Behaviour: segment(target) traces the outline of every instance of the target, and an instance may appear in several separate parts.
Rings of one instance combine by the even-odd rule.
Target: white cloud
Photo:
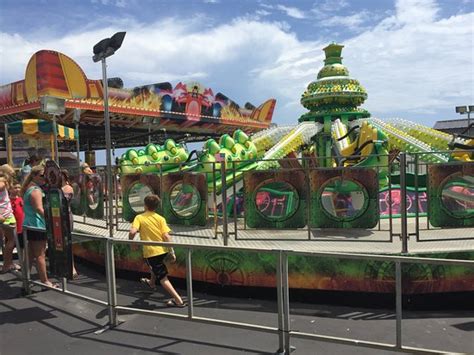
[[[436,1],[432,0],[399,0],[396,5],[397,20],[403,23],[429,23],[435,20],[439,11]]]
[[[311,10],[312,14],[313,13],[318,17],[328,17],[328,16],[348,7],[349,3],[345,0],[325,0],[316,2]]]
[[[276,8],[286,13],[288,15],[287,16],[298,19],[303,19],[306,17],[304,13],[304,12],[297,8],[293,7],[289,7],[282,5],[277,5]]]
[[[356,30],[361,28],[363,24],[367,22],[371,18],[371,14],[366,11],[363,11],[347,16],[335,16],[328,18],[321,22],[321,26],[326,27],[330,27],[343,26],[348,28],[352,30]]]
[[[256,15],[264,17],[265,16],[267,16],[271,14],[272,13],[266,10],[262,9],[260,10],[258,10],[254,13],[256,13]]]
[[[316,79],[317,72],[322,67],[324,56],[322,50],[333,38],[325,38],[317,41],[301,41],[294,33],[290,33],[286,24],[241,18],[230,23],[208,28],[209,19],[198,17],[193,20],[168,19],[145,25],[130,21],[123,47],[108,62],[108,75],[122,77],[127,87],[165,81],[199,80],[205,85],[222,92],[242,105],[248,100],[256,105],[271,97],[278,99],[274,116],[277,123],[296,123],[298,116],[307,111],[297,103],[308,83]],[[370,29],[344,41],[343,62],[367,90],[369,98],[365,105],[374,115],[385,117],[401,116],[430,124],[436,113],[443,112],[457,105],[474,103],[474,55],[472,46],[474,14],[470,13],[444,18],[438,17],[434,2],[418,2],[417,11],[429,13],[422,21],[411,21],[407,12],[413,3],[399,1],[394,14],[386,17]],[[51,49],[63,52],[78,62],[90,79],[101,78],[100,66],[91,61],[92,47],[97,41],[123,29],[121,25],[94,30],[90,27],[82,28],[80,33],[39,40],[32,40],[16,34],[0,33],[0,77],[3,84],[22,79],[28,60],[36,50]]]
[[[98,4],[98,3],[105,6],[111,5],[114,6],[121,8],[125,8],[127,5],[127,1],[129,0],[91,0],[91,3],[94,4]]]

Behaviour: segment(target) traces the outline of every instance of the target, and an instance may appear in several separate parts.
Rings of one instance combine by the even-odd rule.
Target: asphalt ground
[[[108,312],[104,307],[50,290],[43,291],[37,286],[33,286],[33,295],[22,297],[21,283],[15,273],[0,274],[0,354],[158,354],[274,354],[278,346],[278,335],[255,331],[134,313],[119,313],[120,324],[117,328],[107,330]],[[351,307],[323,304],[314,299],[314,303],[290,301],[291,329],[312,333],[390,343],[395,343],[395,314],[392,308]],[[441,302],[435,310],[415,311],[403,311],[403,343],[407,346],[443,350],[459,353],[474,353],[474,309],[451,310],[455,305]],[[195,316],[272,326],[277,326],[276,301],[272,299],[220,296],[202,292],[194,292]],[[118,303],[123,306],[185,314],[187,309],[168,308],[165,304],[166,298],[161,289],[153,292],[135,280],[117,278]],[[292,338],[291,345],[295,347],[294,354],[394,354],[394,352]],[[79,264],[80,278],[68,284],[69,290],[100,299],[106,300],[105,276],[98,270]],[[185,290],[179,289],[180,293],[185,294]]]

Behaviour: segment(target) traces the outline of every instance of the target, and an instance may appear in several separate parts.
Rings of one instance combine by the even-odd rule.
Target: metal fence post
[[[401,210],[401,233],[402,249],[402,253],[408,253],[408,241],[407,218],[407,205],[406,201],[407,199],[406,176],[406,153],[401,152],[400,155],[400,182],[401,202],[400,206]]]
[[[27,295],[31,294],[30,281],[30,265],[29,254],[28,249],[29,249],[27,237],[27,231],[25,227],[23,230],[23,256],[24,264],[22,265],[22,269],[23,285],[25,294]]]
[[[396,288],[395,292],[396,300],[396,347],[401,350],[402,347],[402,290],[402,281],[401,262],[396,260],[395,264]]]
[[[216,163],[212,161],[212,171],[213,201],[213,212],[214,232],[214,236],[216,240],[218,237],[218,219],[217,194]]]
[[[109,193],[110,193],[108,184],[106,182],[105,189],[106,194],[105,203],[105,215],[106,227],[108,228],[110,227],[109,212]],[[107,182],[108,180],[108,174],[106,171],[103,176],[105,178],[104,181]]]
[[[419,185],[418,179],[419,169],[419,154],[415,154],[414,169],[414,174],[415,194],[415,215],[416,213],[415,220],[415,226],[416,240],[419,241],[419,224],[420,226],[419,219],[419,189],[418,185]]]
[[[186,283],[187,287],[188,305],[188,319],[192,319],[194,315],[193,302],[193,296],[192,275],[192,249],[188,248],[187,250],[186,248]]]
[[[107,290],[108,302],[109,324],[110,327],[114,327],[118,325],[116,310],[115,308],[117,304],[116,284],[115,275],[115,266],[114,257],[113,242],[111,238],[106,238],[106,270]]]
[[[226,162],[225,157],[224,157],[220,164],[221,164],[221,200],[222,214],[223,232],[223,236],[224,246],[228,246],[228,225],[226,204],[227,202],[227,193],[226,188],[227,190],[226,181]]]
[[[283,324],[284,320],[283,309],[283,288],[282,269],[282,265],[283,261],[282,256],[282,251],[280,250],[277,255],[276,267],[277,289],[277,300],[278,322],[278,330],[279,346],[277,352],[279,354],[284,354],[285,348],[285,338],[283,329],[284,325]]]
[[[114,196],[115,204],[114,202],[115,212],[115,218],[116,230],[119,230],[119,203],[121,199],[120,198],[118,191],[119,184],[118,179],[121,176],[116,172],[115,171],[113,175],[114,183]]]
[[[62,277],[61,280],[62,291],[64,292],[67,291],[67,279],[66,277]]]
[[[232,176],[233,196],[233,212],[234,232],[234,240],[237,240],[238,236],[237,213],[237,205],[236,207],[237,201],[236,178],[236,172],[235,163],[236,162],[232,161]]]
[[[303,163],[305,176],[306,192],[306,209],[307,231],[307,236],[308,240],[311,240],[312,235],[311,224],[311,193],[310,174],[309,159],[307,159],[303,158]]]
[[[282,275],[283,297],[283,328],[284,338],[285,350],[284,354],[289,355],[291,352],[292,348],[290,344],[290,322],[289,299],[289,294],[288,271],[288,256],[286,252],[282,251]]]

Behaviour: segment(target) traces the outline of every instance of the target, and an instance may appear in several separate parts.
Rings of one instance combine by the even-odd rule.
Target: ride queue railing
[[[422,264],[451,265],[474,267],[474,261],[466,260],[442,259],[413,257],[323,252],[305,252],[290,250],[276,250],[187,244],[129,240],[76,234],[76,237],[98,240],[105,243],[105,264],[107,284],[107,301],[96,299],[67,289],[67,280],[63,278],[61,289],[52,288],[40,282],[31,280],[29,271],[30,265],[27,255],[25,260],[23,276],[27,294],[31,293],[30,284],[42,286],[64,294],[107,307],[109,318],[108,327],[112,328],[118,326],[118,314],[122,311],[178,319],[195,322],[259,331],[278,335],[278,353],[289,355],[294,349],[291,345],[292,338],[300,338],[345,345],[408,353],[431,354],[445,354],[450,352],[442,350],[429,349],[417,347],[410,347],[403,345],[402,328],[403,315],[402,310],[402,264]],[[291,329],[289,299],[289,277],[288,258],[295,255],[319,258],[331,257],[341,259],[364,260],[391,262],[395,264],[395,291],[396,331],[394,344],[318,334],[306,333]],[[272,254],[276,257],[277,324],[270,326],[251,323],[238,322],[198,316],[194,315],[192,261],[192,252],[199,249]],[[114,248],[115,244],[146,245],[155,245],[185,249],[186,253],[186,286],[188,309],[187,315],[136,308],[118,304],[115,271]],[[27,246],[27,233],[24,233],[25,248]]]

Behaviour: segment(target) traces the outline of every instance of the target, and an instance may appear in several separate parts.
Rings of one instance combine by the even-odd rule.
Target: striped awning
[[[42,134],[53,134],[53,122],[45,120],[37,119],[24,119],[24,120],[8,123],[7,126],[8,134],[11,135],[25,134],[29,135]],[[77,139],[77,131],[72,128],[57,124],[57,129],[58,139],[63,140],[72,140]]]

